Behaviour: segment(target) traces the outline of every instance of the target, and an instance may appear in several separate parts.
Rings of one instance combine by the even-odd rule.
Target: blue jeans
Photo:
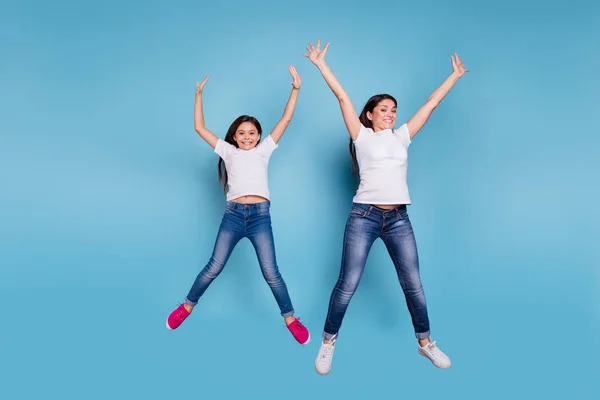
[[[232,202],[227,202],[225,212],[220,227],[212,255],[208,263],[198,275],[187,296],[185,303],[194,306],[215,278],[220,274],[237,243],[246,236],[254,246],[263,276],[270,287],[283,317],[294,315],[292,303],[285,283],[278,269],[275,254],[274,241],[271,224],[270,209],[270,201],[252,204],[243,204]]]
[[[377,238],[381,238],[385,244],[395,267],[400,284],[403,289],[417,339],[424,339],[429,337],[429,324],[426,301],[420,278],[418,256],[415,237],[407,212],[406,204],[391,210],[383,210],[371,205],[353,203],[347,222],[344,237],[341,269],[339,277],[330,299],[329,308],[322,337],[329,340],[337,335],[350,301],[356,290],[364,270],[368,254],[373,244]]]

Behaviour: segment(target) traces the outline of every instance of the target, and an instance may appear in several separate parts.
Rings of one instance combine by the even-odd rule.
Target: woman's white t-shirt
[[[354,142],[356,154],[360,175],[360,184],[353,199],[354,203],[373,204],[411,204],[407,181],[408,148],[411,141],[407,123],[394,130],[390,129],[374,132],[372,128],[367,128],[362,125],[357,138]]]

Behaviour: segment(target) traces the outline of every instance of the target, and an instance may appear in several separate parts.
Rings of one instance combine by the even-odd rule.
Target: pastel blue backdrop
[[[600,338],[599,161],[600,125],[598,121],[600,6],[594,1],[546,2],[531,1],[297,1],[112,1],[3,1],[0,14],[2,57],[0,64],[0,337],[1,394],[4,399],[242,399],[369,399],[373,398],[530,399],[596,398]],[[387,91],[398,98],[399,122],[409,118],[451,71],[450,53],[457,51],[471,71],[457,84],[410,146],[409,182],[413,203],[409,210],[416,233],[434,340],[453,358],[453,368],[439,371],[418,354],[407,309],[389,257],[381,241],[373,247],[363,279],[345,319],[330,376],[319,377],[313,367],[330,293],[339,271],[344,226],[354,189],[347,150],[348,139],[337,102],[314,66],[301,56],[308,41],[331,41],[328,61],[359,110],[370,95]],[[311,329],[313,340],[306,348],[296,344],[284,328],[249,241],[240,242],[220,278],[209,288],[191,319],[175,332],[165,330],[165,317],[182,299],[210,255],[225,202],[216,175],[217,156],[193,131],[192,116],[195,82],[211,74],[205,93],[206,124],[222,138],[230,122],[240,114],[254,114],[269,131],[280,117],[290,90],[288,64],[295,64],[304,81],[294,119],[270,162],[272,214],[279,264],[300,318]]]

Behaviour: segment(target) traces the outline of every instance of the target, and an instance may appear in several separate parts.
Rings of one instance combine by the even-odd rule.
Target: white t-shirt
[[[407,123],[395,130],[390,129],[374,132],[372,128],[367,128],[362,125],[357,138],[354,142],[360,174],[360,182],[359,187],[353,199],[354,203],[371,204],[410,204],[411,201],[407,184],[407,174],[408,148],[411,141]]]
[[[271,154],[278,146],[269,134],[257,146],[250,150],[242,150],[220,139],[218,141],[214,150],[224,161],[228,176],[228,181],[227,202],[243,196],[250,195],[260,196],[270,200],[270,195],[268,187],[268,165]]]

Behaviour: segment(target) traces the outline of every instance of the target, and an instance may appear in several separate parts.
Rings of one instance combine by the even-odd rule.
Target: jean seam
[[[344,269],[343,266],[345,258],[346,250],[345,242],[348,229],[348,224],[347,222],[344,234],[342,257],[341,267],[339,277],[338,275],[338,280],[335,285],[334,288],[333,292],[330,298],[328,309],[331,310],[333,301],[336,294],[337,284],[340,280],[343,280],[344,273]],[[326,326],[330,324],[330,320],[329,311],[326,318]],[[328,332],[327,332],[325,333],[332,334]]]

